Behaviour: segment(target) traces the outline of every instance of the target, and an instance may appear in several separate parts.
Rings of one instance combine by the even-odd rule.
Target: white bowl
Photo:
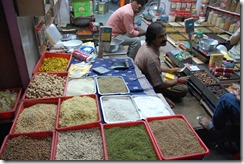
[[[62,42],[62,44],[65,45],[63,46],[69,50],[72,49],[76,50],[74,49],[80,49],[81,46],[83,42],[80,40],[68,40],[70,41]]]

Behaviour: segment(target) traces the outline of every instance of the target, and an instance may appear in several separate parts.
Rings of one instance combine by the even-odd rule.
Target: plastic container
[[[26,108],[30,107],[37,104],[53,104],[57,105],[57,108],[58,108],[59,102],[59,98],[51,98],[53,99],[47,98],[49,99],[41,99],[43,100],[38,99],[34,99],[22,101],[19,108],[18,112],[15,118],[12,126],[10,130],[9,134],[15,134],[15,129],[18,122],[19,117],[21,114],[25,109]],[[45,132],[43,131],[33,131],[29,132],[24,132],[20,134],[33,133],[40,132]],[[53,130],[54,131],[55,129],[55,125]],[[57,112],[58,109],[57,109],[56,109]],[[19,134],[21,133],[17,133]]]
[[[232,21],[229,14],[227,16],[227,20],[226,18],[225,23],[223,29],[226,31],[228,31],[230,26],[232,23]]]
[[[68,61],[68,62],[64,70],[59,69],[61,70],[59,71],[51,71],[49,72],[54,72],[54,73],[58,72],[62,72],[63,73],[67,72],[69,66],[72,58],[72,55],[71,55],[67,53],[56,53],[44,52],[46,53],[42,54],[41,58],[40,58],[35,67],[32,74],[34,75],[36,73],[42,72],[38,69],[40,69],[44,63],[44,60],[48,58],[60,58],[67,59]],[[61,65],[57,63],[57,65],[58,66],[54,66],[58,69],[59,68],[57,67]],[[53,65],[53,66],[56,65],[54,62]]]
[[[75,96],[69,96],[61,97],[60,100],[60,104],[57,115],[56,124],[56,130],[67,130],[71,128],[79,128],[85,126],[94,125],[101,122],[101,118],[99,105],[97,95],[95,94],[86,94],[88,95],[83,94],[85,95],[81,95],[78,97],[82,97],[86,96],[91,98],[95,100],[97,111],[97,119],[96,121],[92,121],[85,123],[69,126],[63,127],[61,127],[59,122],[60,122],[61,106],[63,101],[73,98]]]
[[[169,14],[169,18],[168,22],[175,22],[176,15],[175,12],[170,12]]]
[[[199,159],[203,159],[204,156],[208,154],[209,154],[209,150],[207,147],[195,131],[190,124],[183,115],[177,114],[179,115],[166,116],[158,117],[154,117],[146,118],[146,125],[148,128],[152,136],[156,146],[161,156],[162,160],[182,160],[195,159],[193,160]],[[187,132],[185,133],[187,133],[191,132],[192,134],[190,135],[194,135],[197,139],[199,143],[199,147],[200,145],[204,150],[204,152],[192,154],[186,154],[186,155],[170,157],[170,158],[165,157],[164,152],[161,151],[160,146],[158,142],[158,140],[154,134],[152,129],[150,125],[150,122],[153,121],[158,121],[167,120],[169,119],[182,119],[186,125],[189,129],[191,131]],[[162,135],[164,135],[164,131],[163,131],[158,128],[158,133],[162,132]],[[178,139],[180,140],[183,139],[179,137]],[[165,142],[167,142],[166,140]]]
[[[50,153],[51,151],[50,156],[50,160],[54,159],[53,158],[53,154],[54,138],[54,134],[55,136],[54,132],[37,132],[39,133],[34,133],[18,134],[10,134],[6,136],[3,142],[0,152],[0,156],[1,158],[3,154],[7,149],[6,150],[8,142],[8,141],[16,137],[23,136],[25,136],[30,137],[35,139],[40,138],[40,139],[48,137],[51,137],[52,139],[51,145],[50,146],[51,148]],[[28,149],[30,148],[28,147],[27,146],[20,143],[16,143],[16,148],[19,147],[26,146],[26,150],[28,152],[32,152],[36,153],[38,152],[40,159],[38,160],[44,160],[46,159],[41,159],[42,153],[44,152],[40,152],[37,150],[39,150],[38,148],[34,150],[27,150]],[[30,159],[28,160],[31,160],[31,158],[32,157],[28,156]],[[20,153],[19,151],[18,154]],[[26,156],[28,155],[27,153]],[[17,160],[16,158],[15,160]],[[21,160],[20,158],[19,160]],[[24,157],[24,154],[23,155]]]
[[[87,62],[87,63],[91,61],[93,58],[86,53],[78,50],[74,50],[72,53],[72,56],[76,57],[75,58],[80,60],[83,61]]]
[[[144,121],[136,121],[134,122],[117,123],[109,124],[102,124],[103,133],[105,140],[104,145],[105,143],[104,147],[108,150],[107,144],[105,144],[109,141],[106,138],[105,133],[105,129],[109,129],[118,127],[122,127],[124,128],[129,127],[127,128],[135,126],[142,125],[144,126],[147,134],[150,140],[151,144],[158,159],[159,160],[161,160],[161,157],[159,152],[155,144],[155,142],[152,137],[151,132],[150,134],[149,130]],[[105,160],[109,160],[109,153],[108,153],[109,151],[106,151]],[[131,139],[130,141],[134,143]],[[133,148],[129,148],[127,149],[131,149]],[[135,153],[137,153],[136,151]],[[128,160],[127,158],[126,160]]]
[[[211,23],[213,18],[214,11],[213,10],[210,12],[209,13],[207,21],[209,23]]]
[[[44,95],[38,98],[34,98],[30,97],[27,96],[28,89],[30,89],[30,86],[34,83],[32,83],[35,79],[36,75],[41,74],[42,74],[44,73],[37,72],[39,73],[35,73],[32,77],[32,78],[23,95],[23,100],[26,99],[41,99],[58,97],[62,97],[64,94],[66,89],[66,85],[68,82],[68,74],[66,73],[57,72],[59,73],[50,72],[46,73],[45,74],[52,75],[53,75],[55,79],[55,76],[58,76],[63,77],[65,80],[65,84],[61,84],[65,87],[63,87],[63,91],[62,95],[58,96],[50,95],[48,97]],[[50,88],[40,88],[43,84],[48,85],[50,85],[49,81],[45,81],[45,79],[43,79],[42,84],[41,86],[40,84],[36,86],[35,91],[36,89],[35,93],[36,92],[35,94],[39,93],[50,92]],[[52,89],[56,89],[57,92],[59,90],[57,89],[59,86],[58,87],[56,83],[55,85],[52,86],[56,88],[52,88]],[[56,82],[58,81],[57,79]],[[33,87],[32,88],[33,90]]]
[[[9,92],[13,92],[17,93],[17,96],[13,107],[10,109],[6,111],[0,112],[0,120],[9,119],[14,117],[15,113],[19,103],[22,91],[22,88],[10,88],[8,89],[4,89],[0,90],[0,91],[4,91],[5,92],[7,90],[11,91]],[[2,98],[4,101],[3,97]]]
[[[104,137],[102,128],[102,124],[100,123],[93,123],[95,124],[91,124],[84,126],[69,127],[69,128],[61,130],[59,128],[55,133],[54,145],[53,152],[53,156],[52,160],[57,160],[56,157],[58,149],[59,139],[58,133],[63,133],[71,131],[77,132],[75,131],[90,130],[98,128],[100,130],[101,140],[102,138],[103,154],[103,155],[105,159],[105,154],[107,155],[104,142]],[[86,141],[89,140],[90,144],[97,144],[95,143],[91,143],[98,137],[94,137],[94,139],[90,140],[87,138],[85,139]],[[73,153],[70,151],[74,151],[75,154],[77,150],[77,147],[74,147],[70,149],[69,153]],[[76,145],[81,149],[84,148],[80,141],[77,141],[78,144],[80,144],[81,145]],[[74,157],[79,158],[75,155],[69,157]],[[79,160],[77,159],[66,159],[69,160]],[[71,145],[66,145],[67,147],[72,146],[72,142]],[[83,152],[78,152],[78,154],[81,154],[85,152]],[[84,156],[89,157],[89,155],[84,154]],[[92,159],[88,159],[91,160],[98,160],[94,158]],[[73,139],[76,136],[72,136]],[[65,148],[66,147],[62,148],[65,149]],[[89,153],[89,152],[90,151],[86,152]],[[98,145],[93,145],[96,146]],[[93,137],[92,135],[91,137]],[[88,160],[87,158],[86,160]]]

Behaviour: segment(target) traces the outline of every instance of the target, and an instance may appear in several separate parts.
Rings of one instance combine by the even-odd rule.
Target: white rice
[[[102,108],[104,116],[104,121],[107,123],[123,122],[128,121],[134,121],[139,120],[141,119],[139,114],[131,98],[132,97],[127,96],[107,97],[106,96],[102,98]]]

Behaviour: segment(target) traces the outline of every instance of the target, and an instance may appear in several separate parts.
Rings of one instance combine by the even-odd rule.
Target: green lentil
[[[149,137],[143,124],[138,124],[140,125],[132,126],[121,127],[105,128],[104,131],[109,160],[157,160],[157,157],[152,144]]]
[[[43,63],[39,69],[40,72],[51,72],[66,71],[66,68],[68,64],[69,60],[65,58],[57,57],[52,57],[48,58],[44,58]]]

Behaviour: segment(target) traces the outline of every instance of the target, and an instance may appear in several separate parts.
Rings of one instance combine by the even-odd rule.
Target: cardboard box
[[[91,4],[90,0],[72,0],[74,15],[75,18],[82,16],[91,16],[92,14],[92,2]]]
[[[213,54],[210,56],[209,67],[209,68],[216,67],[220,67],[222,64],[223,59],[224,55],[222,54]]]

